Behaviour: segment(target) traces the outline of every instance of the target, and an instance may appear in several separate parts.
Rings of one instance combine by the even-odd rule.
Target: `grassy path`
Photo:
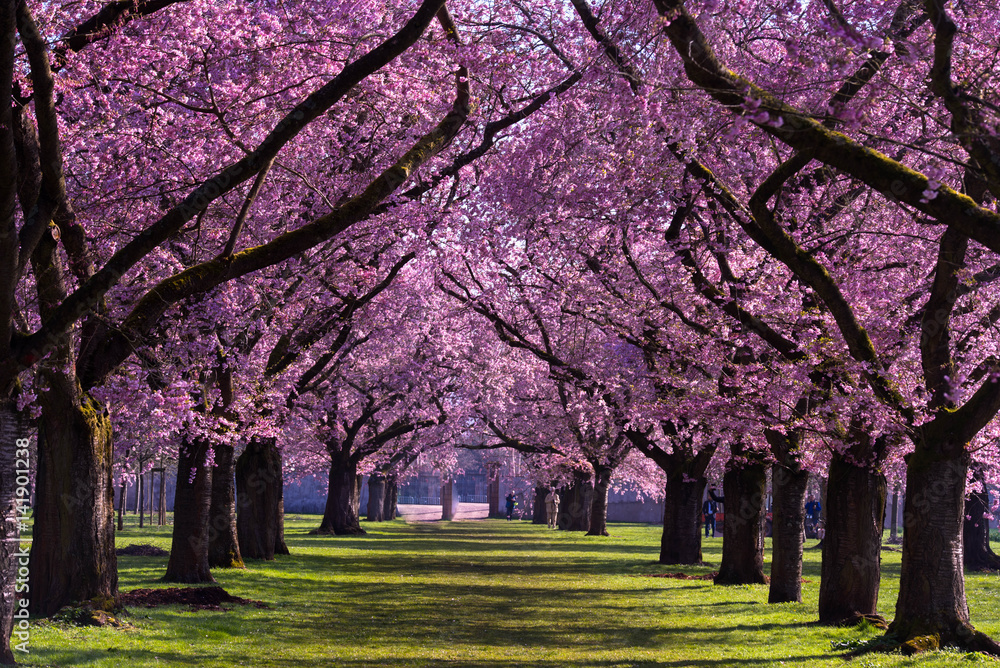
[[[227,612],[191,612],[179,607],[132,610],[133,630],[78,628],[42,621],[32,628],[30,665],[61,666],[402,666],[599,666],[603,667],[650,666],[824,666],[837,667],[998,665],[984,658],[947,651],[919,659],[874,655],[847,662],[831,651],[831,642],[865,638],[872,634],[854,629],[830,629],[813,625],[819,580],[819,550],[807,550],[805,603],[767,606],[767,586],[715,587],[710,582],[646,577],[664,571],[708,572],[711,568],[664,567],[656,564],[660,528],[641,525],[611,525],[611,538],[601,539],[553,531],[526,523],[498,521],[369,525],[371,534],[353,539],[307,536],[319,518],[305,518],[285,523],[291,555],[270,563],[254,562],[246,571],[214,572],[220,583],[233,595],[265,601],[270,608],[236,607]],[[975,623],[984,630],[1000,637],[1000,579],[975,573],[966,581]],[[121,588],[158,587],[167,562],[165,557],[120,557]],[[884,551],[882,609],[890,618],[899,568],[899,553]],[[149,542],[169,549],[169,529],[132,527],[119,534],[119,546]],[[718,564],[722,538],[706,541],[705,559]]]

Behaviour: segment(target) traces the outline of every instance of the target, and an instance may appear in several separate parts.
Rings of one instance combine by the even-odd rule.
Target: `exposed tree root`
[[[898,651],[908,656],[925,652],[939,650],[946,647],[957,648],[965,651],[981,653],[1000,658],[1000,644],[988,635],[974,629],[970,626],[962,626],[957,633],[951,633],[944,635],[937,633],[920,634],[914,633],[901,640],[899,636],[891,632],[872,639],[853,648],[845,654],[845,658],[851,658],[874,652],[886,653]]]

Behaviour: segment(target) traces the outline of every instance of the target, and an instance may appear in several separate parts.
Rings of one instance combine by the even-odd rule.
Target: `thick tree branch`
[[[359,310],[390,286],[404,266],[416,256],[411,251],[398,260],[390,269],[385,278],[359,297],[346,300],[343,304],[329,307],[313,317],[310,326],[283,335],[276,344],[269,355],[265,373],[272,378],[286,369],[298,359],[300,355],[340,325],[346,325]],[[349,328],[344,326],[338,339],[329,349],[334,352],[342,346]]]
[[[931,185],[927,176],[853,140],[846,135],[832,130],[800,111],[782,102],[746,78],[722,66],[698,25],[685,8],[682,0],[653,0],[666,22],[665,33],[680,56],[689,79],[727,109],[736,114],[744,114],[743,107],[748,100],[760,101],[759,111],[767,112],[768,120],[752,121],[764,131],[796,150],[810,152],[813,158],[840,170],[866,184],[887,197],[907,204],[945,225],[951,226],[996,252],[1000,252],[1000,214],[979,206],[970,198],[944,185],[937,188],[933,199],[925,195]]]
[[[606,33],[600,25],[598,20],[585,0],[571,0],[586,29],[598,44],[600,44],[608,58],[626,80],[632,90],[633,94],[639,94],[642,83],[638,73],[625,59],[618,46]]]
[[[959,272],[965,267],[965,256],[968,246],[968,238],[951,228],[947,228],[941,238],[933,283],[928,300],[923,310],[920,345],[923,372],[926,385],[931,394],[929,408],[953,407],[954,403],[949,397],[953,383],[957,382],[955,367],[951,351],[950,320],[957,298],[956,290],[959,280]]]
[[[138,2],[134,0],[119,0],[107,4],[91,17],[65,34],[54,51],[59,63],[64,63],[67,52],[79,52],[88,45],[108,37],[118,28],[133,20],[147,16],[173,4],[188,0],[150,0],[146,2]]]
[[[208,291],[227,281],[281,262],[339,234],[354,224],[369,217],[379,204],[395,191],[423,164],[447,146],[464,124],[469,109],[469,87],[465,67],[458,71],[457,97],[450,113],[432,130],[419,139],[399,160],[371,182],[364,191],[348,200],[335,210],[298,229],[283,234],[268,243],[242,251],[231,257],[218,257],[190,268],[160,283],[146,294],[132,309],[118,330],[108,332],[101,353],[89,361],[81,380],[87,388],[99,383],[132,352],[133,347],[172,305],[190,296]],[[26,342],[23,354],[37,350],[45,343],[41,331]]]
[[[109,261],[56,309],[40,330],[19,345],[16,366],[29,367],[42,357],[49,342],[97,305],[103,296],[134,265],[217,199],[257,174],[292,139],[360,82],[392,61],[416,41],[443,6],[444,0],[424,0],[414,16],[394,35],[369,52],[345,66],[341,73],[301,102],[280,121],[254,151],[206,181],[158,220],[115,253]],[[444,145],[426,136],[424,140],[378,179],[362,194],[314,223],[282,236],[270,243],[217,261],[215,266],[200,265],[168,286],[157,286],[162,291],[171,286],[169,297],[176,301],[201,286],[213,287],[225,280],[271,264],[264,256],[294,252],[333,235],[365,215],[407,178],[411,171]],[[452,113],[446,122],[449,140],[464,121],[466,112]],[[220,265],[228,263],[231,268],[220,272]],[[211,276],[216,280],[192,280]]]
[[[934,57],[930,75],[930,86],[933,93],[942,99],[952,118],[952,128],[961,145],[977,163],[993,196],[1000,199],[1000,155],[991,150],[988,138],[991,134],[977,121],[975,112],[965,104],[951,78],[951,63],[957,27],[948,14],[941,0],[926,0],[926,7],[936,31],[934,42]]]

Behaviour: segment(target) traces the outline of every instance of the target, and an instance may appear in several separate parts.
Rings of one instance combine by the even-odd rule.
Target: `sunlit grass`
[[[717,587],[708,582],[645,577],[664,572],[708,573],[710,567],[666,567],[656,563],[661,528],[647,525],[611,525],[611,538],[587,537],[523,523],[499,521],[407,524],[399,522],[366,525],[368,536],[345,538],[308,536],[320,518],[306,517],[286,521],[287,542],[293,554],[269,563],[251,562],[245,571],[214,572],[220,583],[233,595],[264,601],[270,608],[235,607],[227,612],[191,612],[179,607],[132,610],[133,630],[64,627],[43,621],[32,630],[30,664],[67,666],[476,666],[847,666],[965,666],[971,658],[954,651],[914,659],[882,654],[846,661],[831,650],[831,642],[867,638],[874,632],[822,627],[814,624],[819,582],[819,550],[807,549],[803,604],[766,605],[767,586]],[[967,584],[974,622],[983,630],[1000,636],[1000,584],[995,575],[969,574]],[[120,557],[121,590],[160,586],[167,558]],[[899,570],[899,552],[885,552],[880,610],[891,618]],[[130,521],[117,544],[150,543],[169,549],[170,526],[138,528]],[[705,560],[719,563],[721,537],[705,541]]]

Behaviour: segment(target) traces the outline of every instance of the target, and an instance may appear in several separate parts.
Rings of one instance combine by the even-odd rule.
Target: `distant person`
[[[508,521],[512,520],[512,516],[516,504],[514,492],[510,492],[506,497],[506,517]]]
[[[810,496],[805,506],[806,515],[807,533],[814,533],[821,514],[821,504],[814,497]]]
[[[825,537],[825,527],[824,523],[821,519],[816,526],[816,537],[821,543]]]
[[[556,526],[558,511],[560,500],[559,496],[553,486],[545,498],[548,527],[554,529]]]
[[[717,505],[713,498],[707,498],[703,504],[703,512],[705,527],[705,536],[709,537],[711,531],[711,537],[715,537]]]

